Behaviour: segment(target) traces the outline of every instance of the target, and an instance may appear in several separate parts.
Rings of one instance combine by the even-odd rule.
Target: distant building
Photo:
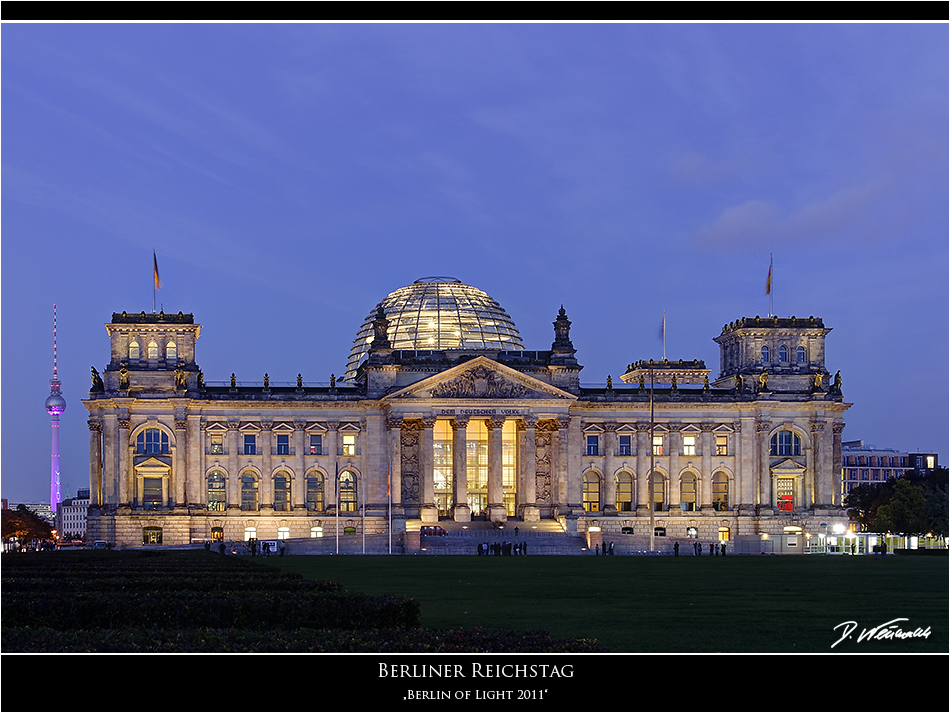
[[[51,507],[49,503],[35,502],[30,502],[16,503],[10,503],[9,509],[14,510],[18,509],[20,505],[33,512],[38,516],[49,523],[50,525],[55,526],[55,519]]]
[[[90,500],[90,492],[88,488],[79,490],[76,497],[68,498],[61,503],[56,515],[56,529],[61,539],[69,537],[80,539],[84,536],[86,529],[88,507]]]
[[[875,484],[899,477],[909,470],[928,471],[938,467],[938,453],[911,453],[890,448],[879,448],[862,440],[842,442],[843,492],[844,496],[855,487],[865,484]]]
[[[205,382],[194,355],[201,327],[191,314],[115,313],[107,325],[111,356],[83,403],[89,412],[91,496],[88,537],[126,546],[185,544],[206,539],[276,539],[317,537],[338,522],[344,534],[414,532],[441,521],[554,522],[574,536],[597,530],[612,535],[716,540],[771,539],[784,552],[801,551],[808,536],[848,522],[841,500],[841,438],[846,410],[839,373],[832,377],[824,365],[826,328],[820,318],[744,318],[724,325],[718,338],[721,370],[715,378],[701,361],[618,361],[617,382],[583,387],[565,309],[553,321],[555,339],[548,350],[527,351],[509,314],[486,293],[451,278],[425,278],[390,294],[373,308],[356,335],[344,378],[323,383],[238,382]]]

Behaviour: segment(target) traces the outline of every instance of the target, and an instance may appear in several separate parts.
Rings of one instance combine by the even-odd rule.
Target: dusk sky
[[[359,326],[382,297],[421,277],[446,274],[488,292],[510,313],[528,349],[550,349],[559,307],[568,312],[583,384],[603,383],[637,359],[663,358],[659,330],[666,310],[668,358],[703,359],[715,379],[720,369],[716,337],[728,321],[769,313],[766,278],[772,254],[774,312],[780,316],[820,316],[828,328],[826,367],[842,374],[847,439],[948,457],[948,31],[944,24],[4,24],[2,34],[2,496],[12,501],[44,501],[49,494],[50,420],[44,409],[52,373],[52,304],[58,304],[59,373],[67,405],[61,429],[63,495],[88,486],[89,440],[86,408],[91,366],[103,371],[110,357],[105,325],[114,312],[152,310],[152,249],[163,281],[156,308],[193,314],[202,327],[196,355],[207,381],[286,382],[326,382],[342,375]]]

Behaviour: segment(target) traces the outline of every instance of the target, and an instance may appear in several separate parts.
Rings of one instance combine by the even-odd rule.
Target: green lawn
[[[266,563],[314,579],[334,580],[353,591],[409,595],[421,602],[423,627],[481,626],[502,629],[543,629],[558,637],[591,637],[599,639],[612,652],[772,652],[899,653],[948,652],[948,562],[947,558],[893,556],[884,561],[868,557],[617,557],[331,556],[291,557],[266,559]],[[878,626],[901,616],[909,620],[898,624],[906,631],[930,628],[930,637],[857,642],[863,629]],[[858,622],[852,638],[830,649],[844,631],[833,627],[847,621]]]

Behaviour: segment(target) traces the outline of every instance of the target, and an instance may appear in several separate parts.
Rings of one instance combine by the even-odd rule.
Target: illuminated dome
[[[359,366],[365,359],[374,334],[373,323],[378,309],[381,305],[389,324],[387,333],[393,350],[485,349],[510,350],[523,350],[524,346],[514,322],[498,302],[482,291],[451,277],[428,277],[417,280],[411,285],[399,289],[389,295],[370,312],[357,334],[347,366],[345,380],[352,380]]]

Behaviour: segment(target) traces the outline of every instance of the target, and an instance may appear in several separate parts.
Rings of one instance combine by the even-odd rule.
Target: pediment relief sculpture
[[[436,385],[431,391],[431,397],[436,398],[522,398],[529,397],[536,393],[521,384],[508,380],[497,372],[482,365],[459,375],[454,379]]]

